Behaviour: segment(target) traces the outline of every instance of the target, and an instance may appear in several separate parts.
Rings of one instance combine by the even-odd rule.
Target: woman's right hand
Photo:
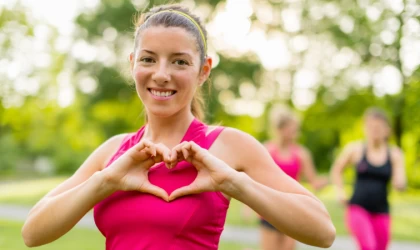
[[[168,201],[168,195],[165,190],[150,183],[148,177],[148,170],[156,164],[163,161],[168,162],[170,161],[170,151],[164,144],[155,144],[147,140],[143,140],[128,150],[102,172],[106,175],[107,185],[111,186],[113,190],[130,191],[137,191],[152,194]]]
[[[338,191],[337,198],[337,200],[341,205],[346,206],[347,206],[349,202],[347,197],[344,191],[343,190],[339,190],[341,191]]]

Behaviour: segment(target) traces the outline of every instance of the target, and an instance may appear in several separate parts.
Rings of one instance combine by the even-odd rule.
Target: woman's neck
[[[286,149],[288,148],[293,144],[292,141],[288,140],[284,140],[286,139],[279,137],[281,136],[278,136],[275,142],[276,146],[280,149]]]
[[[151,141],[155,143],[162,143],[167,146],[170,147],[177,145],[181,141],[188,129],[191,123],[195,119],[191,112],[183,114],[182,113],[168,117],[161,117],[155,116],[148,114],[148,121],[145,130],[143,138]]]
[[[373,150],[375,151],[380,150],[385,147],[386,147],[387,143],[385,141],[379,140],[369,140],[368,138],[367,142],[367,146],[368,148]]]

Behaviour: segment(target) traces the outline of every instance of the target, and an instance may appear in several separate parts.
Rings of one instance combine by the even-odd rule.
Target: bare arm
[[[302,169],[302,171],[304,175],[307,180],[315,190],[319,190],[326,186],[328,183],[328,178],[324,177],[321,177],[317,176],[316,170],[310,152],[305,148],[301,146],[300,149],[300,157]]]
[[[232,177],[232,183],[225,193],[238,200],[246,204],[272,224],[280,231],[304,243],[321,247],[330,247],[335,237],[335,228],[325,207],[317,198],[297,182],[288,176],[278,168],[265,148],[257,141],[249,135],[233,129],[226,129],[221,135],[219,140],[216,143],[222,148],[225,153],[224,159],[230,159],[235,158],[237,162],[233,164],[239,172]]]
[[[94,205],[111,194],[112,190],[106,188],[103,184],[103,176],[97,173],[104,168],[104,164],[117,149],[122,140],[125,135],[120,135],[110,139],[93,152],[75,173],[75,174],[54,189],[43,198],[32,208],[22,229],[22,236],[27,246],[37,246],[48,243],[60,237],[70,230]]]
[[[348,145],[347,145],[342,152],[338,156],[333,164],[330,175],[332,182],[335,187],[339,201],[343,203],[347,203],[347,200],[343,185],[342,174],[345,167],[352,163],[352,159],[355,151],[357,149],[357,145],[356,143],[352,143]]]
[[[391,158],[393,170],[392,173],[392,184],[395,189],[399,191],[404,191],[406,187],[406,181],[405,164],[403,152],[398,148],[392,148],[391,154]]]

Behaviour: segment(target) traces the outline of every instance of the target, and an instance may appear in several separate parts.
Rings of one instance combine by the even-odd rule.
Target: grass
[[[420,242],[420,234],[417,232],[420,227],[420,190],[409,190],[403,193],[391,192],[390,197],[392,207],[392,225],[393,239],[415,241]],[[33,206],[43,195],[63,181],[67,177],[54,177],[45,179],[29,180],[12,182],[10,181],[0,184],[0,203],[15,204]],[[344,207],[339,205],[334,198],[334,193],[332,187],[328,187],[316,194],[325,204],[331,216],[339,235],[347,235],[347,231],[344,224]],[[231,225],[250,227],[256,227],[258,224],[258,218],[256,215],[247,217],[243,215],[243,206],[237,201],[232,199],[228,213],[226,224]],[[350,187],[347,188],[350,192]]]
[[[47,193],[52,189],[65,180],[68,177],[53,177],[49,178],[44,178],[32,180],[17,181],[13,181],[9,180],[4,182],[5,183],[0,184],[0,190],[3,190],[0,193],[0,203],[12,204],[32,206],[38,201]]]
[[[58,240],[54,242],[44,246],[36,248],[39,250],[71,250],[75,249],[84,250],[101,249],[105,249],[104,238],[99,231],[96,231],[88,229],[78,229],[80,228],[72,230],[68,233]],[[0,231],[2,232],[0,235],[0,249],[21,250],[28,249],[24,244],[20,232],[21,228],[23,224],[20,222],[15,222],[0,220]]]
[[[72,250],[76,249],[81,250],[88,250],[105,249],[104,238],[97,230],[75,228],[59,239],[47,245],[35,248],[38,250]],[[0,249],[17,250],[26,250],[28,249],[24,244],[20,232],[23,223],[0,220],[0,241]],[[221,250],[241,250],[253,247],[251,246],[226,242],[221,242],[219,248]]]

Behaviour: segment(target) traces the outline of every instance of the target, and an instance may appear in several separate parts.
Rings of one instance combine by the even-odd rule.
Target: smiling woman
[[[97,148],[73,175],[39,201],[31,211],[22,229],[23,239],[28,246],[38,246],[55,240],[69,231],[93,207],[96,225],[106,238],[106,248],[112,250],[131,249],[217,249],[225,221],[230,198],[235,198],[253,209],[280,231],[304,243],[322,247],[330,247],[335,237],[335,229],[323,204],[312,194],[278,168],[265,148],[251,136],[236,129],[205,125],[202,121],[203,117],[198,92],[209,76],[213,60],[207,55],[206,32],[199,19],[180,5],[163,5],[152,9],[141,16],[136,27],[134,48],[130,56],[131,73],[134,80],[137,92],[146,109],[147,123],[136,132],[114,136]]]

